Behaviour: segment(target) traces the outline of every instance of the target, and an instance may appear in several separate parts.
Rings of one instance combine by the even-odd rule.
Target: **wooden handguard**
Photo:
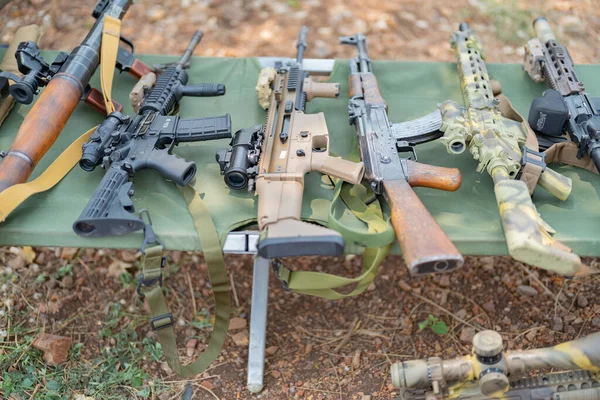
[[[0,192],[15,184],[26,182],[36,165],[55,141],[78,104],[82,94],[80,86],[70,78],[57,74],[50,82],[25,118],[18,131],[14,141],[5,158],[0,164]]]
[[[147,74],[153,72],[151,67],[150,67],[137,59],[135,59],[132,64],[131,67],[128,72],[129,74],[138,79]]]
[[[384,195],[391,209],[391,222],[394,228],[403,255],[412,276],[428,273],[437,273],[452,270],[460,267],[463,263],[463,259],[460,253],[453,244],[418,197],[408,182],[404,180],[396,180],[392,181],[384,181]],[[456,190],[455,184],[449,184],[445,183],[434,183],[435,186],[452,190]],[[426,178],[416,178],[415,182],[424,183],[431,188],[432,177]]]

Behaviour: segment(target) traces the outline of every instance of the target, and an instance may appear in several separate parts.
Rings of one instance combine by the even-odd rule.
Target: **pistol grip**
[[[334,157],[327,155],[323,157],[315,157],[314,154],[311,164],[311,169],[343,180],[353,184],[359,184],[361,181],[364,174],[364,164],[361,162],[358,163],[346,160],[338,157]]]
[[[462,256],[420,200],[407,181],[403,180],[384,181],[384,195],[391,209],[391,222],[393,226],[405,260],[409,269],[410,274],[414,276],[429,273],[447,272],[462,266],[464,261]]]
[[[408,183],[413,187],[426,187],[440,190],[451,191],[455,191],[460,187],[462,180],[462,176],[459,169],[455,168],[447,168],[418,163],[410,160],[407,161],[408,173]]]

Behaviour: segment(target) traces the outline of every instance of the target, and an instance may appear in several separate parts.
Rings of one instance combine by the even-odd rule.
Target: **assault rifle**
[[[566,247],[552,238],[553,229],[539,217],[530,195],[537,184],[564,201],[570,193],[572,183],[569,179],[547,167],[544,161],[544,154],[538,152],[535,136],[505,97],[494,92],[493,84],[488,75],[482,47],[475,34],[466,23],[461,23],[458,30],[452,34],[451,45],[455,51],[465,107],[451,100],[445,101],[439,105],[439,109],[417,120],[404,123],[418,127],[423,126],[430,130],[436,127],[444,134],[439,140],[450,154],[461,154],[468,148],[472,156],[478,163],[476,172],[487,172],[493,179],[495,193],[509,254],[517,260],[566,275],[583,275],[594,271],[581,263],[581,259]]]
[[[370,185],[375,194],[384,197],[391,209],[391,221],[411,275],[449,271],[462,266],[464,261],[461,255],[414,192],[411,186],[421,186],[450,191],[456,191],[461,185],[461,175],[459,169],[438,167],[417,163],[414,147],[416,142],[422,142],[436,138],[436,134],[410,136],[412,130],[406,130],[402,124],[391,124],[388,118],[387,104],[380,94],[376,78],[372,71],[366,38],[362,33],[354,36],[340,38],[340,43],[357,46],[358,56],[349,62],[349,122],[356,128],[360,153],[365,166],[364,178]],[[398,152],[412,152],[412,159],[402,158]]]
[[[178,111],[180,99],[184,96],[219,96],[225,94],[225,87],[221,84],[206,84],[186,85],[188,76],[185,70],[194,49],[202,38],[202,31],[197,31],[180,62],[169,65],[158,77],[156,83],[145,97],[137,114],[133,117],[117,112],[111,113],[99,126],[83,146],[83,154],[79,164],[82,169],[91,171],[101,164],[106,170],[104,177],[82,213],[72,226],[76,234],[83,236],[113,236],[141,230],[145,224],[141,217],[136,214],[131,197],[134,192],[133,180],[135,173],[142,169],[152,168],[182,187],[186,185],[195,177],[196,165],[171,153],[173,148],[180,143],[231,138],[231,122],[229,114],[217,117],[183,119],[173,113]]]
[[[496,398],[530,400],[575,400],[596,400],[600,398],[600,332],[552,347],[528,350],[503,351],[502,337],[496,332],[487,330],[477,333],[473,339],[473,354],[449,360],[444,360],[438,357],[395,363],[391,367],[392,385],[402,389],[402,399],[407,400],[482,399]],[[547,372],[552,369],[567,370],[568,372],[529,376],[532,371]]]
[[[335,98],[339,93],[339,84],[313,82],[302,68],[303,55],[306,48],[306,27],[303,27],[298,38],[296,62],[262,70],[257,88],[260,103],[268,107],[268,115],[264,126],[258,126],[238,131],[232,140],[228,149],[220,150],[216,156],[226,183],[231,189],[240,190],[246,188],[251,192],[255,190],[258,195],[258,224],[262,234],[258,247],[258,255],[267,258],[307,255],[342,255],[344,248],[344,242],[340,234],[332,230],[300,220],[304,185],[304,175],[311,171],[319,171],[355,184],[360,182],[364,169],[364,165],[329,156],[329,139],[327,127],[323,113],[305,114],[306,102],[316,97]]]
[[[528,41],[525,50],[524,68],[532,79],[537,83],[545,81],[551,89],[544,92],[542,97],[534,100],[531,106],[528,119],[531,126],[537,133],[541,143],[548,147],[555,143],[566,140],[563,135],[567,132],[570,139],[578,148],[576,156],[579,160],[586,154],[590,156],[596,167],[600,172],[600,99],[591,97],[585,90],[584,84],[577,77],[574,64],[566,46],[558,43],[547,20],[543,18],[537,18],[533,23],[537,37]]]
[[[51,64],[44,61],[35,42],[29,41],[20,44],[15,55],[22,77],[6,72],[0,73],[3,77],[16,81],[9,89],[10,93],[18,103],[30,104],[40,87],[47,86],[19,128],[13,144],[0,164],[0,192],[13,185],[26,181],[39,161],[56,140],[81,98],[100,112],[106,113],[102,95],[99,91],[90,88],[89,82],[100,62],[100,47],[105,16],[122,19],[133,0],[98,0],[92,15],[97,20],[86,37],[70,54],[60,53]],[[138,78],[152,70],[133,57],[133,46],[130,41],[120,38],[131,47],[131,52],[122,48],[118,51],[117,66],[121,71],[126,71]]]

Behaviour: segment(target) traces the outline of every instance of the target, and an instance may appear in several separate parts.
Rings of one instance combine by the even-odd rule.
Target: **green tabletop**
[[[436,165],[461,168],[463,176],[462,187],[454,193],[418,188],[416,192],[459,249],[465,254],[500,255],[507,253],[490,175],[475,173],[476,163],[467,152],[457,156],[448,154],[440,143],[433,142],[417,147],[419,161]],[[133,248],[139,247],[142,239],[141,233],[109,238],[82,238],[75,235],[70,227],[83,209],[104,173],[99,167],[90,174],[76,167],[52,190],[32,197],[19,207],[0,227],[0,245],[16,245]],[[375,61],[374,67],[382,94],[389,104],[390,119],[395,122],[413,119],[429,112],[441,101],[451,99],[463,102],[456,67],[453,63],[433,63],[390,61]],[[230,112],[234,130],[264,123],[265,113],[256,103],[255,87],[259,66],[256,59],[210,58],[194,57],[189,71],[190,83],[217,82],[227,84],[226,96],[211,98],[183,98],[181,105],[181,117],[194,117],[218,115]],[[567,201],[561,202],[539,187],[534,194],[534,202],[543,219],[557,231],[556,238],[581,255],[600,256],[600,177],[586,171],[567,166],[552,166],[573,180],[573,193]],[[256,217],[256,198],[244,192],[232,192],[225,186],[214,158],[215,151],[227,145],[227,140],[206,143],[180,145],[174,152],[198,163],[197,179],[218,230],[223,238],[232,229],[251,225]],[[137,209],[147,208],[151,213],[156,233],[169,249],[197,250],[201,248],[185,203],[176,187],[151,169],[136,174],[134,202]],[[336,64],[330,81],[341,82],[341,96],[337,99],[315,99],[308,104],[307,113],[325,112],[331,138],[331,152],[341,156],[350,154],[356,145],[354,128],[348,125],[347,108],[347,62],[340,60]],[[518,64],[493,64],[489,66],[491,76],[501,82],[505,93],[521,113],[527,115],[531,100],[542,93],[546,86],[532,83]],[[81,103],[57,141],[37,167],[32,178],[37,176],[79,135],[102,120],[102,116]],[[332,190],[316,172],[307,175],[307,190],[311,195],[304,198],[303,216],[318,221],[326,221]],[[0,128],[0,149],[7,150],[30,106],[18,106]],[[596,95],[600,94],[600,66],[582,64],[577,69],[589,92]],[[126,96],[136,81],[127,74],[115,76],[113,98],[125,105],[124,112],[132,113]],[[139,56],[148,64],[170,61],[177,57],[153,56]],[[347,212],[343,218],[350,224],[361,225]],[[95,75],[92,85],[99,88],[99,80]],[[55,52],[45,52],[46,59],[51,59]],[[359,250],[347,245],[347,251]]]

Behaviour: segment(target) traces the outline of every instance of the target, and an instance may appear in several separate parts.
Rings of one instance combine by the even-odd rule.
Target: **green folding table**
[[[461,188],[452,193],[417,187],[416,192],[444,230],[464,254],[503,255],[507,253],[490,175],[475,172],[476,163],[469,154],[449,155],[439,142],[431,142],[417,148],[418,160],[429,164],[460,168],[464,178]],[[76,167],[53,189],[30,198],[0,225],[0,245],[64,246],[71,247],[140,248],[142,232],[111,238],[83,238],[75,235],[71,227],[105,173],[100,167],[90,173]],[[207,98],[183,98],[181,105],[181,117],[199,117],[231,113],[234,131],[264,122],[265,113],[256,102],[255,84],[261,65],[271,64],[273,59],[192,58],[189,83],[217,82],[226,84],[227,94],[221,97]],[[419,117],[433,110],[439,102],[448,99],[463,102],[455,64],[394,61],[375,61],[373,65],[383,96],[388,103],[391,122],[399,122]],[[248,253],[254,252],[257,234],[244,232],[227,235],[231,230],[249,228],[256,220],[256,197],[244,192],[230,191],[224,183],[214,156],[216,150],[229,143],[224,141],[180,145],[174,152],[198,164],[197,176],[203,199],[210,212],[227,252]],[[600,178],[590,172],[568,166],[551,166],[573,180],[573,190],[570,198],[562,202],[540,188],[534,192],[534,202],[543,219],[557,231],[556,238],[582,256],[600,256]],[[155,231],[169,250],[202,251],[201,246],[185,203],[177,188],[154,171],[148,170],[136,174],[133,200],[137,210],[149,209]],[[347,157],[356,147],[355,130],[347,122],[347,63],[342,61],[306,59],[304,65],[316,72],[331,72],[330,81],[342,83],[339,99],[315,99],[308,104],[307,113],[324,111],[331,138],[331,153]],[[266,321],[268,261],[257,259],[254,272],[248,379],[249,388],[259,391],[262,386]],[[503,91],[522,114],[527,115],[531,101],[545,90],[546,86],[533,84],[518,64],[491,64],[488,69],[493,78],[501,82]],[[36,177],[79,135],[102,121],[103,116],[80,104],[57,141],[39,164],[31,178]],[[326,223],[332,189],[316,172],[307,175],[302,217]],[[21,105],[16,108],[0,128],[0,150],[8,150],[20,124],[31,107]],[[124,105],[124,113],[133,112],[127,101],[129,91],[136,82],[128,74],[115,76],[113,97]],[[600,94],[600,65],[577,66],[578,74],[591,94]],[[178,58],[148,54],[139,58],[149,64],[171,61]],[[347,225],[363,226],[349,211],[341,217]],[[348,242],[346,252],[361,252],[354,244]],[[57,52],[44,52],[46,59],[52,59]],[[91,84],[99,88],[99,78],[95,76]],[[399,253],[397,246],[391,251]]]

